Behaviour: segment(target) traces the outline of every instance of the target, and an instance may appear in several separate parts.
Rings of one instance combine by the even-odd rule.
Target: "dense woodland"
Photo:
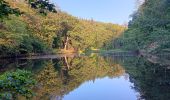
[[[83,51],[87,51],[91,49],[114,49],[137,50],[144,51],[149,53],[168,52],[170,51],[169,48],[170,47],[169,43],[170,33],[169,35],[170,23],[170,4],[169,0],[147,0],[140,6],[138,10],[131,15],[132,19],[128,24],[128,30],[125,26],[121,26],[116,24],[98,22],[91,19],[92,20],[81,19],[70,15],[62,11],[53,4],[52,4],[47,0],[43,1],[39,0],[13,0],[15,1],[7,0],[1,0],[0,7],[1,5],[0,28],[0,47],[1,55],[13,55],[28,54],[45,53],[47,54],[52,53],[56,53],[62,51],[69,51],[74,52]]]
[[[1,0],[0,5],[1,9],[0,11],[1,15],[0,18],[1,19],[0,26],[0,55],[18,55],[22,54],[45,53],[55,53],[61,50],[78,51],[86,51],[94,48],[101,49],[101,48],[106,49],[110,49],[110,42],[115,38],[119,36],[125,29],[125,27],[119,25],[108,23],[103,23],[94,21],[93,19],[91,20],[80,19],[63,12],[59,9],[53,4],[52,4],[47,0],[43,1],[39,0]]]
[[[114,41],[114,44],[118,44],[122,46],[119,48],[122,48],[128,50],[144,50],[145,52],[152,53],[164,52],[168,52],[170,51],[169,47],[170,49],[170,0],[145,0],[145,2],[141,5],[139,9],[130,16],[132,16],[132,20],[129,22],[128,26],[128,30],[126,30],[122,36]]]

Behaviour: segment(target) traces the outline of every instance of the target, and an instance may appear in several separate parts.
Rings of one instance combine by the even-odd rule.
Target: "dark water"
[[[36,95],[30,100],[170,100],[170,65],[168,62],[169,57],[157,57],[144,58],[135,56],[131,57],[121,56],[100,56],[97,54],[92,54],[88,56],[67,55],[53,56],[49,56],[31,59],[24,59],[0,60],[0,71],[2,76],[6,72],[10,71],[14,71],[17,69],[27,70],[33,73],[33,78],[37,81],[36,85],[31,89]],[[18,95],[16,99],[24,100],[23,96]]]

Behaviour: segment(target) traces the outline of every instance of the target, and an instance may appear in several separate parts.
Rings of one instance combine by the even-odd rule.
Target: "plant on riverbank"
[[[32,91],[31,92],[31,87],[35,85],[36,82],[33,78],[32,80],[32,76],[31,72],[30,72],[23,70],[17,70],[14,72],[7,72],[2,75],[0,75],[0,99],[13,99],[17,98],[18,94],[19,95],[23,96],[27,98],[31,98],[34,95]]]

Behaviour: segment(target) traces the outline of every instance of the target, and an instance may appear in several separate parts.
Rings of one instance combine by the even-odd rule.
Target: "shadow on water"
[[[31,59],[1,60],[0,63],[1,69],[0,67],[1,76],[5,72],[11,71],[15,71],[17,69],[27,70],[32,72],[34,77],[33,77],[37,82],[37,83],[32,90],[36,95],[31,99],[36,100],[49,100],[47,99],[56,100],[63,100],[61,99],[67,100],[67,98],[71,99],[77,99],[75,95],[78,91],[78,96],[79,100],[84,95],[82,91],[87,91],[88,87],[92,86],[91,88],[97,87],[93,90],[94,94],[98,95],[98,98],[95,98],[95,95],[91,96],[87,92],[91,100],[96,99],[101,100],[104,95],[108,99],[117,99],[126,100],[129,96],[129,99],[134,100],[140,99],[153,100],[169,100],[170,96],[170,71],[168,63],[160,62],[160,56],[155,59],[139,57],[137,56],[114,56],[108,55],[100,56],[97,54],[92,54],[88,56],[81,56],[76,54],[74,55],[55,55],[49,56],[35,57]],[[23,96],[18,96],[18,100],[23,100]],[[114,94],[121,90],[121,93],[116,96]],[[108,90],[102,91],[98,91],[101,89],[106,89],[108,86]],[[116,85],[108,85],[109,82],[114,84]],[[122,83],[125,86],[122,90]],[[106,94],[107,91],[113,94]],[[157,60],[157,63],[152,62],[152,60],[155,61]],[[161,59],[167,58],[161,56]],[[121,98],[123,94],[125,98]],[[102,85],[98,85],[102,83]],[[83,98],[84,100],[87,98]],[[103,93],[100,95],[98,94]]]

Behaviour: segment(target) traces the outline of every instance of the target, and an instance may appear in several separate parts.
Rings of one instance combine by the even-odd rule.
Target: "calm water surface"
[[[130,81],[123,76],[121,76],[119,77],[111,78],[107,77],[101,78],[103,79],[98,79],[91,81],[86,82],[81,85],[79,87],[68,94],[64,96],[63,100],[116,100],[136,100],[137,98],[137,94],[132,88],[133,84],[129,82]]]
[[[37,82],[36,86],[32,90],[36,95],[30,100],[169,100],[170,96],[170,64],[167,64],[169,57],[165,57],[166,63],[162,62],[158,59],[154,59],[150,58],[148,59],[140,57],[127,57],[123,56],[119,57],[111,56],[100,56],[97,54],[91,54],[93,55],[85,56],[65,55],[59,56],[49,56],[31,59],[2,60],[0,62],[0,66],[2,66],[0,70],[1,74],[5,72],[11,71],[15,71],[17,69],[22,69],[27,70],[32,72],[34,76],[33,77]],[[23,100],[23,97],[19,96],[18,97],[19,100]]]

